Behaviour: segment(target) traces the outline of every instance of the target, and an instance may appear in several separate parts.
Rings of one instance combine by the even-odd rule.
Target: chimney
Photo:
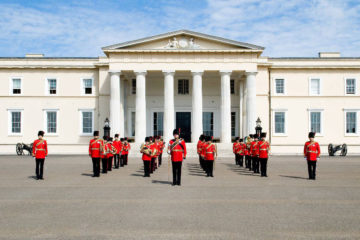
[[[340,52],[319,52],[319,58],[340,58]]]
[[[24,56],[27,58],[40,58],[44,57],[44,54],[39,54],[29,53]]]

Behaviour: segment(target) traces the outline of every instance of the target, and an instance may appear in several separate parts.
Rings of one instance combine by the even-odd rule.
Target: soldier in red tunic
[[[108,162],[108,154],[109,148],[107,143],[108,139],[108,137],[106,136],[104,136],[103,139],[104,148],[102,152],[101,152],[102,168],[102,172],[103,174],[107,174],[107,172],[108,166],[107,168]]]
[[[155,156],[157,153],[157,147],[154,141],[154,137],[152,136],[150,136],[150,147],[152,154],[151,158],[152,157],[150,165],[150,172],[151,174],[156,170],[155,165],[156,156]]]
[[[258,138],[254,133],[253,137],[254,137],[250,147],[251,157],[253,165],[253,169],[254,173],[259,173],[259,151]]]
[[[148,137],[145,138],[145,143],[142,144],[140,149],[140,153],[143,153],[142,158],[144,165],[144,177],[150,177],[150,165],[152,157],[152,153],[150,147],[150,138]]]
[[[123,140],[122,151],[121,155],[123,156],[123,163],[124,165],[128,165],[128,155],[131,148],[129,141],[128,143],[128,139],[126,136]]]
[[[239,154],[237,153],[239,145],[239,137],[237,137],[236,136],[235,141],[233,144],[233,152],[235,156],[235,164],[238,165],[239,165]]]
[[[125,140],[125,138],[121,138],[120,141],[120,167],[124,167],[124,160],[125,162],[124,158],[124,155],[122,154],[123,152]]]
[[[107,171],[112,171],[112,167],[113,157],[116,153],[117,151],[115,147],[113,145],[113,138],[109,137],[108,144],[107,142],[107,147],[108,151],[107,156],[108,161],[107,166]]]
[[[250,172],[252,169],[252,163],[251,150],[250,152],[251,146],[251,142],[253,141],[252,139],[253,135],[251,134],[250,134],[247,139],[246,146],[246,150],[245,152],[248,165],[248,168]]]
[[[308,136],[309,137],[309,141],[306,142],[304,146],[304,156],[307,161],[308,167],[308,169],[309,179],[314,180],[316,179],[316,164],[320,157],[320,147],[318,143],[314,141],[315,135],[315,133],[314,132],[310,132]]]
[[[115,153],[113,158],[114,160],[114,168],[117,169],[119,168],[120,162],[120,157],[121,143],[119,139],[119,134],[115,134],[115,139],[114,137],[113,145],[116,149],[116,155]]]
[[[199,163],[202,169],[205,170],[204,163],[204,159],[201,153],[202,151],[202,147],[205,142],[205,137],[204,135],[200,135],[199,140],[197,144],[197,152],[199,156]]]
[[[267,163],[269,155],[270,147],[269,141],[268,143],[266,140],[266,133],[261,133],[261,139],[258,143],[259,147],[259,157],[261,173],[261,177],[267,177]]]
[[[47,142],[43,139],[44,133],[43,131],[39,131],[38,134],[38,139],[33,142],[32,156],[35,157],[36,163],[36,179],[39,180],[43,180],[43,171],[44,163],[45,159],[48,154]]]
[[[172,165],[173,173],[173,186],[177,185],[181,185],[181,173],[182,163],[183,159],[186,159],[186,154],[187,154],[185,141],[183,139],[179,138],[179,132],[176,128],[173,132],[174,139],[170,140],[169,143],[168,148],[168,152],[171,156]]]
[[[243,139],[239,139],[238,147],[237,149],[237,153],[239,156],[239,163],[240,167],[243,167],[245,151],[246,146],[243,142]]]
[[[99,139],[99,131],[94,131],[94,138],[90,140],[89,147],[89,155],[92,159],[93,167],[93,177],[99,177],[100,175],[100,167],[101,151],[102,153],[104,149],[104,145],[103,140]]]
[[[158,163],[160,167],[162,163],[162,158],[163,150],[165,146],[164,143],[163,138],[159,136],[159,150]]]
[[[212,142],[212,138],[209,136],[207,136],[205,140],[206,142],[203,147],[205,148],[205,155],[206,169],[207,177],[214,177],[213,174],[213,170],[215,158],[217,157],[217,148],[215,144],[213,143]]]

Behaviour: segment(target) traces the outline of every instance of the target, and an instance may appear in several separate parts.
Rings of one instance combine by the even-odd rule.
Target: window
[[[189,94],[189,80],[187,79],[179,79],[178,82],[178,94],[180,94],[184,95]]]
[[[346,81],[346,94],[352,94],[352,95],[356,94],[356,80],[353,78],[347,78]]]
[[[285,88],[284,83],[285,85],[285,80],[283,79],[275,79],[275,88],[276,94],[285,94]]]
[[[81,133],[87,135],[91,135],[93,131],[93,120],[94,114],[92,110],[82,110],[81,113],[81,123],[82,121],[81,128]]]
[[[310,130],[311,132],[320,133],[320,134],[322,133],[321,118],[321,112],[310,111]]]
[[[233,136],[237,135],[235,133],[236,127],[235,129],[236,125],[236,112],[231,112],[231,136],[235,137]]]
[[[357,112],[346,112],[346,134],[357,134]]]
[[[230,86],[231,94],[235,94],[235,81],[236,80],[232,79],[230,81]]]
[[[311,78],[310,81],[310,95],[320,95],[320,79],[318,78]]]
[[[286,133],[285,124],[285,112],[275,112],[274,115],[274,125],[275,123],[274,132],[276,134],[284,134]]]
[[[55,95],[57,92],[57,83],[56,79],[47,79],[48,87],[48,94],[53,95]]]
[[[18,110],[14,109],[15,110],[9,110],[9,127],[8,134],[11,135],[20,135],[22,132],[22,110]]]
[[[163,112],[154,112],[153,117],[153,124],[154,136],[163,136]]]
[[[131,112],[131,132],[132,136],[135,136],[135,123],[136,119],[135,114],[136,114],[135,112]]]
[[[203,131],[204,135],[209,136],[213,136],[214,132],[214,113],[212,112],[203,112]]]
[[[91,79],[83,79],[83,94],[87,95],[91,95],[93,92],[93,79],[89,78]]]
[[[12,81],[12,89],[11,93],[14,94],[21,94],[21,79],[19,78],[13,78]]]
[[[136,94],[136,79],[132,79],[131,92],[132,94]]]
[[[46,132],[49,134],[56,134],[57,132],[57,111],[55,110],[46,110]]]

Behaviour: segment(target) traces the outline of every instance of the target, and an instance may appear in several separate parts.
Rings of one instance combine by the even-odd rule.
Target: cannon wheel
[[[328,146],[328,150],[329,156],[334,156],[334,152],[333,145],[330,143]]]
[[[29,145],[30,149],[28,151],[28,155],[32,155],[33,143],[32,143]]]
[[[344,144],[342,146],[341,154],[339,155],[343,156],[346,156],[347,154],[347,146],[348,145]]]
[[[21,143],[17,143],[16,146],[16,151],[17,155],[23,155],[23,151],[22,144]]]

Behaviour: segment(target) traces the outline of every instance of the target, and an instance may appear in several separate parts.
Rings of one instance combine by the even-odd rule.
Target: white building
[[[344,58],[338,53],[320,53],[318,58],[274,58],[262,57],[263,47],[190,31],[181,30],[102,48],[107,57],[91,58],[50,58],[37,54],[29,54],[22,58],[0,58],[0,103],[0,154],[15,153],[15,144],[19,142],[30,143],[36,136],[38,130],[45,130],[51,153],[86,153],[93,130],[103,130],[105,118],[109,118],[112,132],[134,139],[137,145],[148,135],[163,135],[168,141],[174,128],[180,128],[185,139],[194,143],[202,132],[220,139],[219,148],[231,155],[231,139],[236,136],[242,137],[255,132],[255,122],[258,117],[262,120],[263,131],[267,132],[274,154],[300,154],[309,131],[317,131],[317,139],[326,153],[328,143],[347,143],[351,154],[360,153],[359,136],[360,103],[359,99],[360,58]]]

